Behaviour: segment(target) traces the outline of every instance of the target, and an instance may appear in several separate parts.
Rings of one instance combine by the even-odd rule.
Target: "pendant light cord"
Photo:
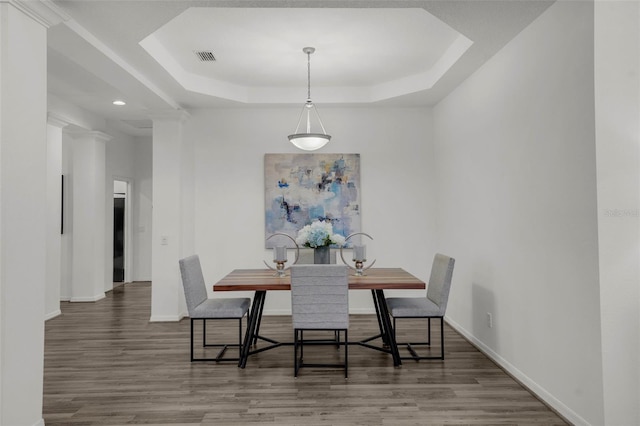
[[[311,103],[310,88],[310,52],[307,52],[308,60],[308,97],[307,101]]]

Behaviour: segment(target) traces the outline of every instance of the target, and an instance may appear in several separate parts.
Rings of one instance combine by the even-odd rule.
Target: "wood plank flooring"
[[[562,425],[566,423],[454,331],[446,326],[446,361],[404,361],[402,368],[395,368],[389,355],[358,346],[349,347],[349,379],[345,380],[341,370],[304,368],[297,379],[293,377],[293,347],[286,346],[258,354],[249,359],[246,369],[238,369],[235,363],[189,363],[189,319],[175,323],[150,323],[150,283],[134,283],[119,286],[97,303],[62,303],[62,315],[47,322],[45,334],[44,417],[46,425],[121,425],[130,424],[183,425],[394,425]],[[291,319],[285,316],[264,316],[260,334],[287,341],[292,339]],[[374,315],[355,315],[351,317],[350,340],[358,340],[376,333],[377,325]],[[209,339],[237,340],[237,321],[216,321],[207,326]],[[312,354],[328,362],[342,354],[330,347],[310,347],[305,350],[305,359],[311,363]],[[408,337],[405,331],[414,332],[427,323],[404,321],[400,340]],[[439,347],[437,321],[432,321],[435,348]],[[214,356],[216,349],[207,349],[207,356]],[[230,356],[238,354],[234,348],[228,352]]]

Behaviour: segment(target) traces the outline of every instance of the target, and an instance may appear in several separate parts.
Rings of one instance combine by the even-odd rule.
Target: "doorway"
[[[128,225],[126,220],[127,216],[128,182],[120,180],[114,180],[113,202],[114,206],[113,215],[113,283],[124,283],[127,269],[126,254],[128,252],[127,241],[127,233]]]

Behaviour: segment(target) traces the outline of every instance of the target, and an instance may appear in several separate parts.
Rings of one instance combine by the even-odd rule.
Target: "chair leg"
[[[239,323],[238,332],[238,344],[228,343],[214,343],[208,344],[206,341],[206,334],[207,336],[206,328],[207,318],[190,318],[190,362],[199,361],[212,361],[216,362],[235,361],[239,361],[241,357],[242,343],[242,318],[238,319]],[[194,335],[195,321],[197,320],[202,320],[203,324],[202,341],[203,339],[202,346],[206,348],[211,347],[219,347],[220,349],[216,356],[213,358],[195,358],[194,353]],[[237,358],[222,358],[227,349],[238,345],[239,354]],[[229,320],[234,318],[214,318],[217,319]]]
[[[294,348],[294,377],[297,377],[301,368],[305,367],[327,367],[332,368],[341,367],[344,369],[345,379],[348,379],[348,329],[340,330],[335,330],[334,333],[338,333],[333,337],[337,340],[338,344],[344,346],[344,362],[339,364],[322,364],[312,363],[304,365],[304,329],[294,329],[294,340],[293,344]],[[344,340],[341,339],[340,335],[340,331],[344,331]],[[319,344],[333,344],[329,341],[325,341]]]
[[[344,349],[345,362],[344,366],[345,372],[345,379],[349,378],[348,377],[348,330],[345,330]]]
[[[194,319],[190,317],[190,361],[193,362],[194,360],[194,350],[193,346],[194,342]]]
[[[298,329],[294,329],[294,377],[297,377],[299,367],[298,364],[298,348],[299,344],[298,335],[299,331]]]
[[[444,319],[442,316],[440,319],[441,343],[441,360],[444,360],[445,353],[444,344]]]
[[[444,360],[445,349],[444,348],[444,317],[432,317],[440,319],[440,332],[441,336],[440,345],[440,355],[436,356],[421,356],[415,351],[414,346],[424,345],[431,346],[431,317],[427,317],[427,329],[428,327],[427,336],[428,341],[424,342],[398,342],[397,345],[400,346],[406,346],[407,350],[410,352],[411,356],[405,357],[401,357],[401,359],[412,359],[417,361],[422,360],[433,360],[435,359]],[[394,316],[393,321],[393,325],[394,331],[396,328],[396,319]]]
[[[207,346],[206,341],[206,323],[207,323],[206,319],[203,319],[203,338],[202,336],[203,344],[202,342],[203,347],[205,347]]]

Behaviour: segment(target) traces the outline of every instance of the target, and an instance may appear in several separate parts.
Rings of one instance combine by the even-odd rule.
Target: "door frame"
[[[133,180],[130,178],[114,175],[112,178],[112,188],[115,181],[126,182],[125,204],[124,225],[124,283],[132,282],[132,267],[133,263],[132,258],[132,230],[133,226],[132,202]],[[113,202],[112,204],[112,210],[113,208]]]

